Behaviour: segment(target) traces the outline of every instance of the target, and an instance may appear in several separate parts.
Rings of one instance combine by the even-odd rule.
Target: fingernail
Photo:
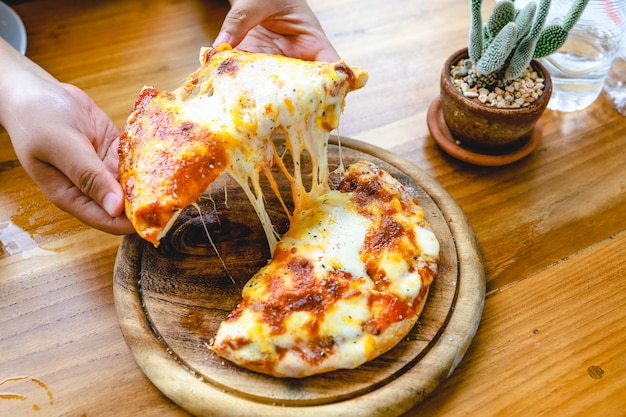
[[[213,44],[213,47],[217,47],[223,44],[230,44],[232,47],[232,36],[227,32],[221,31],[218,35],[215,40]]]
[[[108,192],[105,196],[102,202],[102,205],[105,210],[110,216],[115,217],[119,214],[120,201],[117,195],[112,192]]]

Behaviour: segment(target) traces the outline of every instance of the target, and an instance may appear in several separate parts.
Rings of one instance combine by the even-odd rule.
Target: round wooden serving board
[[[482,313],[485,290],[485,273],[479,248],[470,225],[460,207],[438,183],[409,162],[383,149],[347,138],[341,138],[341,152],[345,166],[363,158],[379,165],[412,190],[418,199],[441,245],[440,271],[434,282],[418,324],[398,345],[380,357],[353,370],[341,370],[301,379],[283,379],[266,376],[242,369],[216,356],[208,347],[219,325],[240,300],[242,286],[269,258],[267,243],[259,221],[242,191],[233,181],[220,179],[213,184],[211,192],[199,201],[202,217],[194,206],[185,209],[158,248],[134,235],[125,237],[118,251],[114,273],[114,298],[121,329],[135,359],[146,375],[164,394],[183,408],[198,416],[240,417],[262,416],[275,417],[398,416],[430,394],[454,369],[465,353],[476,331]],[[278,228],[284,231],[287,226],[284,214],[277,202],[269,198],[267,204]],[[331,171],[338,165],[340,150],[336,141],[330,141],[329,156]],[[231,276],[226,271],[206,236],[205,224]],[[285,180],[281,187],[289,186]]]

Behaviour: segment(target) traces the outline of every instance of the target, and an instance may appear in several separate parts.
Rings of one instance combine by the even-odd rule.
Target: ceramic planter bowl
[[[544,88],[543,93],[537,100],[526,107],[514,109],[492,107],[467,98],[455,88],[449,70],[454,63],[468,56],[466,47],[451,55],[445,63],[441,74],[440,85],[441,114],[451,134],[459,145],[470,148],[474,151],[489,154],[503,154],[509,152],[513,152],[526,144],[533,135],[533,131],[537,122],[546,108],[552,92],[552,81],[549,74],[541,64],[535,60],[530,64],[544,79]]]

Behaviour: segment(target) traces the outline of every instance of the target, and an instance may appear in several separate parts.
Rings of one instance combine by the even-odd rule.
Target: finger
[[[324,62],[336,62],[340,60],[340,57],[338,53],[330,42],[326,42],[324,46],[319,50],[314,59],[314,60]]]
[[[48,197],[57,207],[73,216],[82,222],[90,226],[103,231],[114,234],[129,234],[134,232],[134,228],[128,219],[122,215],[115,217],[110,216],[102,207],[78,188],[62,173],[57,169],[50,165],[40,164],[37,170],[37,174],[46,178],[46,182],[41,182],[37,181],[38,177],[33,177],[40,187]]]
[[[317,55],[315,59],[316,61],[327,62],[335,62],[339,60],[340,58],[336,51],[333,49],[331,50],[323,50],[318,54]]]
[[[111,144],[103,160],[103,162],[108,171],[112,173],[117,182],[119,180],[119,151],[118,153],[119,145],[119,135]]]
[[[95,151],[91,143],[83,136],[75,130],[69,129],[58,134],[65,140],[54,141],[54,145],[39,150],[37,157],[41,162],[33,168],[46,171],[50,165],[59,171],[83,194],[101,206],[109,217],[117,217],[122,213],[124,205],[123,192],[120,185],[110,167],[108,168]],[[34,172],[32,176],[47,181],[45,172]],[[59,194],[51,189],[50,193]],[[54,202],[59,205],[58,201]]]
[[[268,2],[255,0],[237,0],[232,6],[225,18],[219,33],[214,42],[212,47],[217,47],[222,44],[227,43],[234,47],[238,45],[245,37],[249,31],[264,21],[267,17],[272,15],[278,11],[277,7],[273,1]]]

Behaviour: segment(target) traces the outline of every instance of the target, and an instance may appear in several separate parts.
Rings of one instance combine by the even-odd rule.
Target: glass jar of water
[[[565,43],[558,51],[540,60],[550,73],[553,83],[553,92],[547,108],[566,112],[581,110],[593,103],[600,94],[612,63],[618,51],[623,34],[626,29],[626,0],[590,0],[576,24],[570,31]],[[567,13],[572,5],[573,0],[553,0],[546,24],[559,23]]]
[[[626,36],[623,36],[619,53],[615,57],[613,64],[606,79],[604,86],[604,91],[611,105],[619,112],[624,115],[626,115]]]

